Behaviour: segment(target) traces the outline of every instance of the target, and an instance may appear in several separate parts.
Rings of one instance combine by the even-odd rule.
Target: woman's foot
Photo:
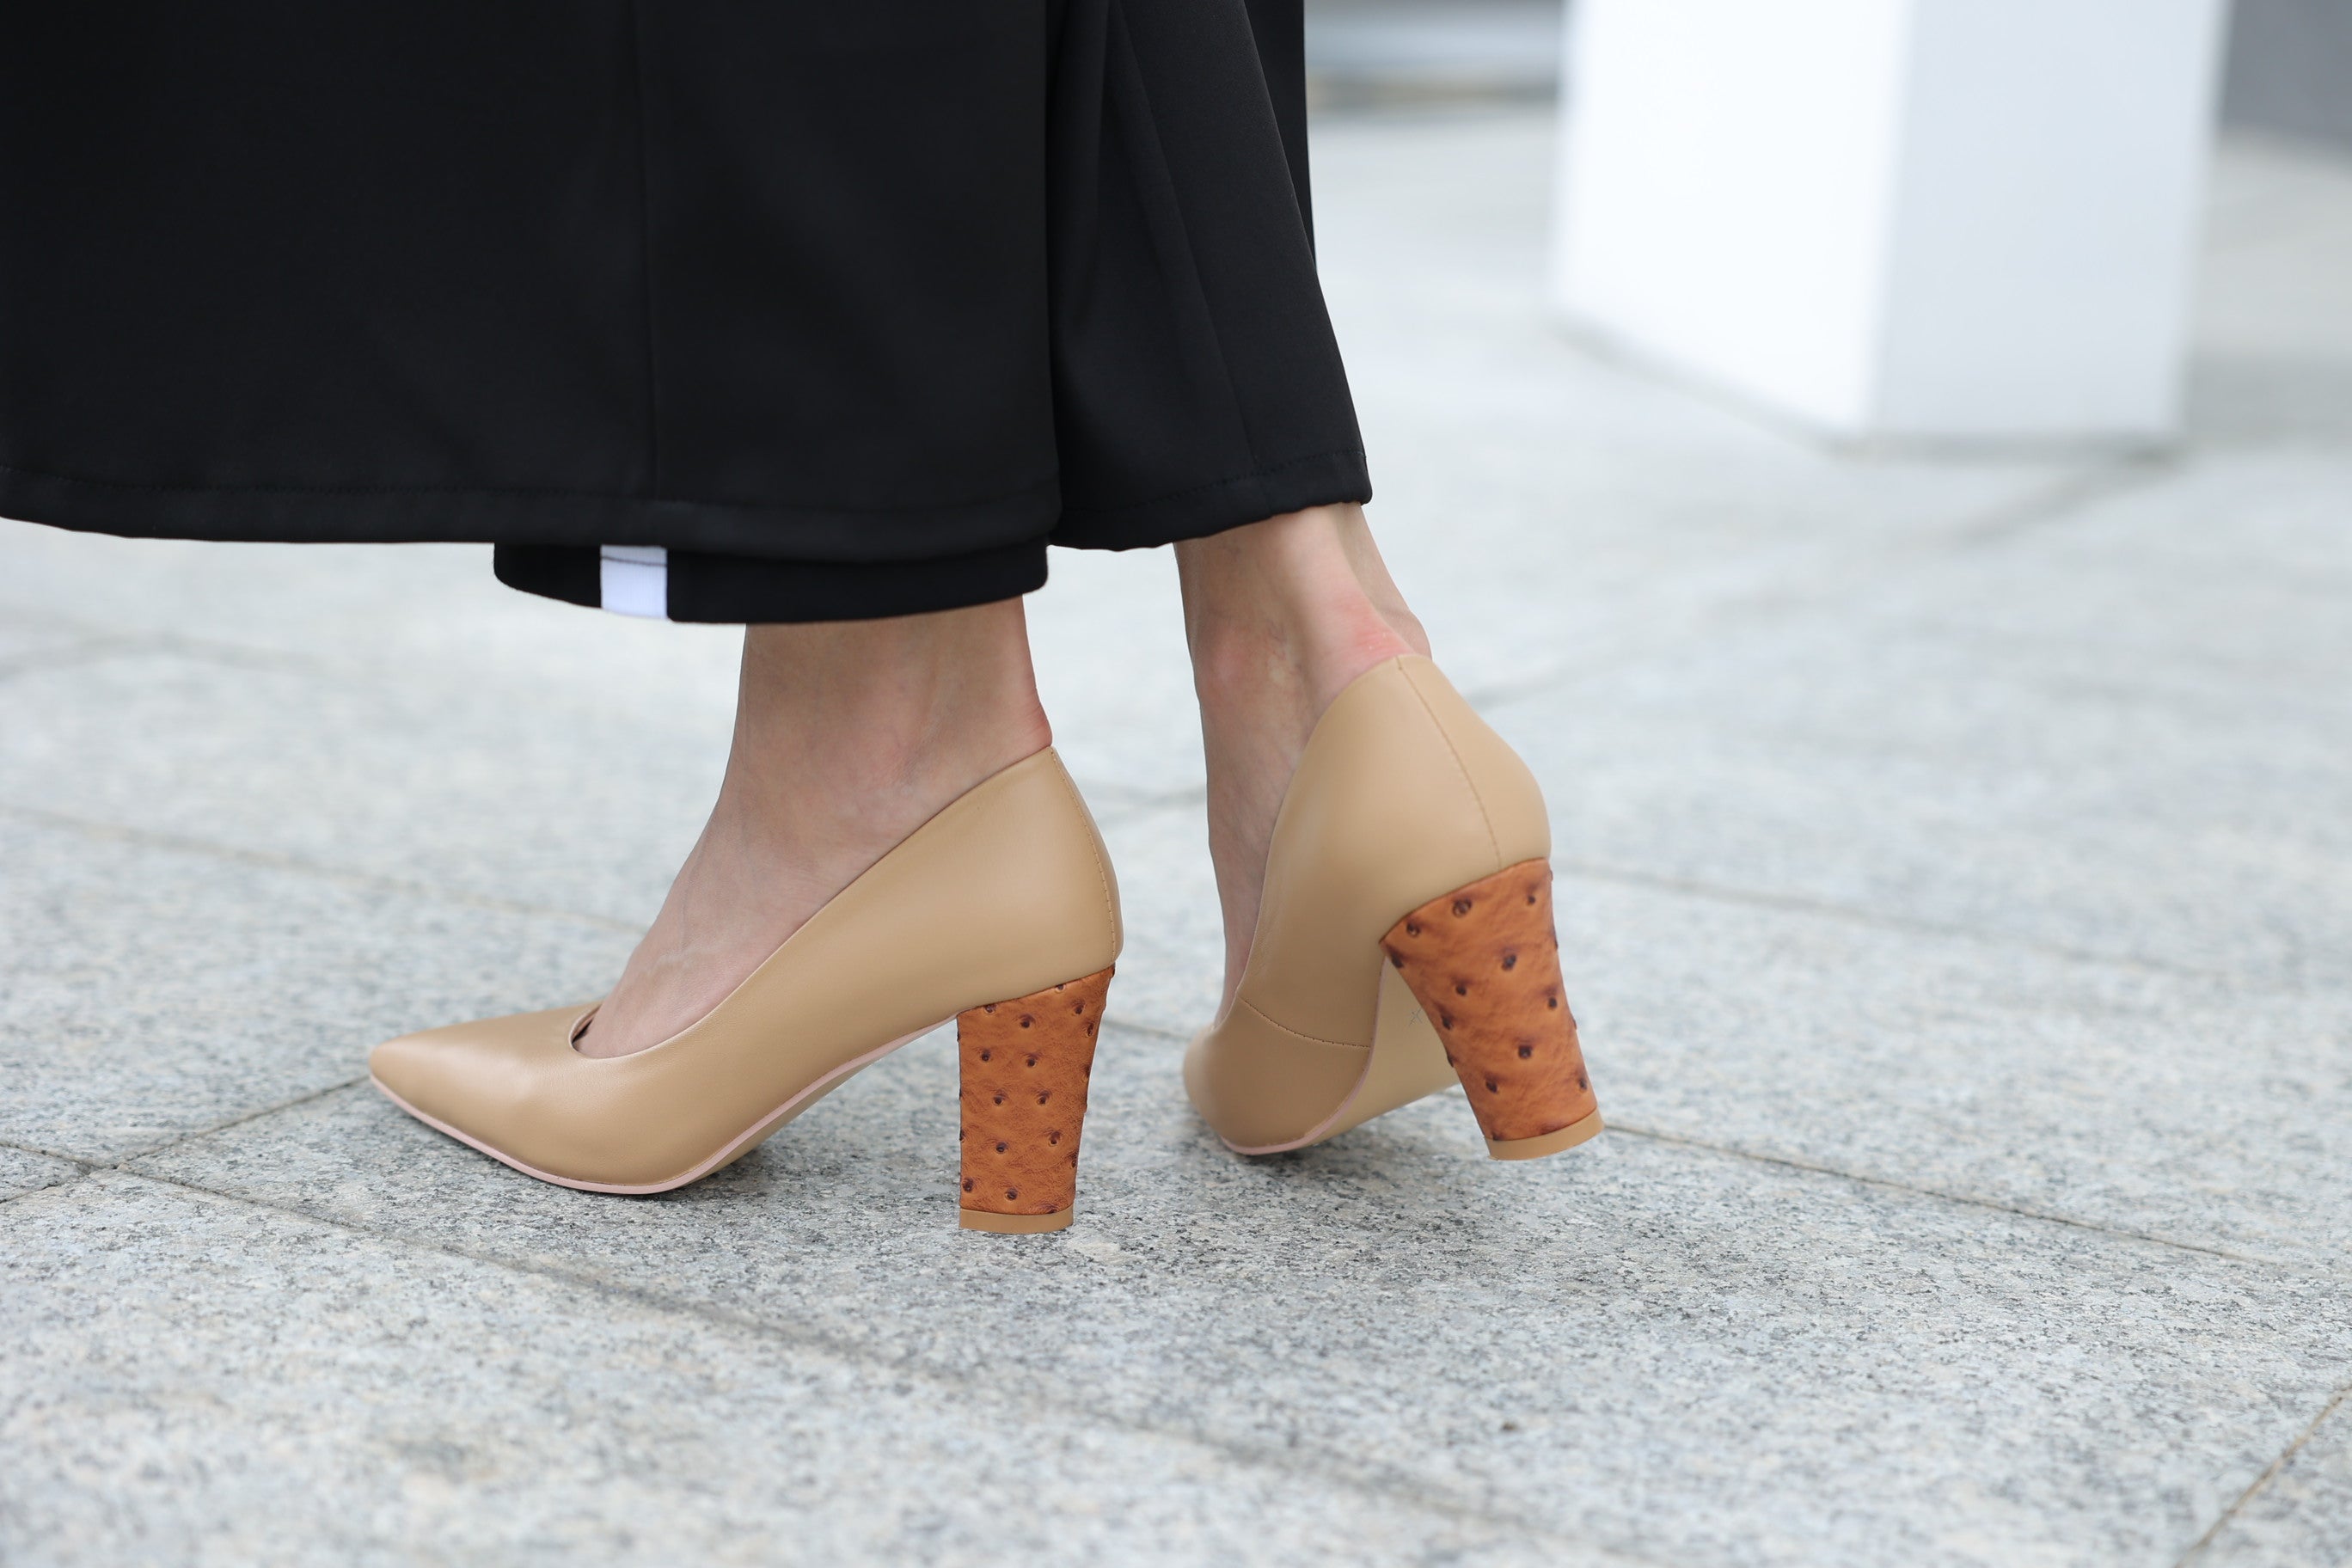
[[[591,1057],[625,1056],[669,1037],[707,1015],[820,908],[929,818],[982,781],[1051,743],[1050,731],[1036,695],[1021,602],[1013,599],[962,610],[874,621],[747,628],[732,751],[713,813],[655,920],[577,1047]]]
[[[1273,825],[1297,763],[1323,710],[1352,681],[1385,659],[1430,650],[1425,634],[1400,595],[1377,550],[1360,506],[1343,504],[1289,514],[1176,546],[1206,753],[1210,847],[1220,894],[1226,946],[1224,1003],[1238,990],[1254,935]]]

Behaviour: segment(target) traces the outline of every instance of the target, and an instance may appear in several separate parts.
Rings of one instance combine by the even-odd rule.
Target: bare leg
[[[1046,746],[1052,738],[1035,690],[1021,602],[1011,600],[958,611],[874,621],[748,628],[732,749],[718,800],[704,831],[579,1049],[591,1056],[625,1056],[667,1038],[706,1015],[817,910],[929,818],[984,778]]]
[[[1221,899],[1226,945],[1225,999],[1238,987],[1253,938],[1272,828],[1284,792],[1317,720],[1346,685],[1387,658],[1429,651],[1425,633],[1405,605],[1380,556],[1360,507],[1346,504],[1289,514],[1176,546],[1207,762],[1210,846]]]

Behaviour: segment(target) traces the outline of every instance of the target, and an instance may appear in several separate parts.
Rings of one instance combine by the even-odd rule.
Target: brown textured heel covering
[[[1554,1140],[1590,1120],[1598,1131],[1597,1104],[1581,1055],[1575,1021],[1563,992],[1551,902],[1549,862],[1529,859],[1432,900],[1397,922],[1383,940],[1382,948],[1433,1025],[1462,1081],[1491,1151],[1499,1158],[1525,1158],[1570,1146],[1586,1136]]]
[[[961,1012],[957,1017],[961,1085],[961,1225],[969,1228],[1021,1234],[1063,1227],[1075,1201],[1078,1152],[1091,1066],[1112,970],[1107,970],[1022,997]]]

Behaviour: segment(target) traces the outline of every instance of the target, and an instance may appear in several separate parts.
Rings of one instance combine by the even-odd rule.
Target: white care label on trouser
[[[667,565],[665,547],[604,545],[601,549],[600,572],[600,604],[604,609],[626,615],[655,618],[667,618]]]

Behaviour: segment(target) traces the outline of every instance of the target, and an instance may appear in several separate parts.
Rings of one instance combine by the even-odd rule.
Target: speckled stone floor
[[[952,1053],[936,1036],[862,1078],[722,1176],[661,1200],[611,1200],[535,1184],[405,1120],[362,1085],[364,1047],[406,1027],[593,994],[652,910],[716,783],[728,719],[730,636],[585,614],[499,589],[482,549],[318,550],[119,542],[0,523],[0,1560],[12,1564],[737,1562],[2321,1565],[2352,1561],[2352,166],[2250,141],[2225,149],[2210,219],[2188,442],[2163,459],[1836,457],[1589,358],[1545,326],[1538,286],[1549,127],[1539,111],[1334,120],[1318,147],[1322,256],[1376,461],[1377,521],[1456,679],[1538,766],[1556,812],[1568,969],[1613,1131],[1566,1159],[1490,1164],[1458,1097],[1430,1100],[1299,1157],[1237,1162],[1186,1110],[1177,1057],[1213,1002],[1216,931],[1172,574],[1163,556],[1065,558],[1034,609],[1050,710],[1118,858],[1131,931],[1097,1085],[1080,1225],[1055,1237],[976,1237],[953,1228]]]

